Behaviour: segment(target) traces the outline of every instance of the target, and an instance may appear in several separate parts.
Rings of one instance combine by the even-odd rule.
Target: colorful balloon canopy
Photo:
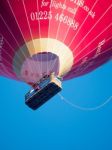
[[[87,73],[95,69],[106,62],[112,58],[112,0],[51,0],[0,0],[0,75],[17,80],[23,81],[27,83],[32,84],[39,80],[44,75],[49,73],[54,72],[58,75],[64,77],[64,79],[68,79],[76,77]]]

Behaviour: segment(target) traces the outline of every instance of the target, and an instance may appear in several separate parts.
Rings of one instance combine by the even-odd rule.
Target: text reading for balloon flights
[[[51,11],[43,11],[31,12],[30,17],[32,21],[41,20],[45,20],[49,19],[47,20],[55,19],[55,21],[58,21],[64,24],[65,24],[74,30],[77,30],[79,26],[80,25],[78,21],[74,18],[77,12],[78,10],[79,12],[79,8],[82,8],[93,20],[95,17],[96,12],[95,14],[95,12],[91,10],[89,6],[85,5],[85,1],[83,0],[69,0],[72,5],[72,7],[68,6],[64,3],[63,4],[60,0],[60,2],[58,2],[55,0],[51,1],[53,2],[49,2],[46,0],[42,0],[41,4],[41,8],[49,7]],[[56,9],[54,10],[62,9],[61,13],[56,13],[54,16],[52,13],[52,8]],[[68,15],[64,14],[65,11],[69,12],[68,13],[69,15],[69,13],[73,15],[73,17],[71,17]]]

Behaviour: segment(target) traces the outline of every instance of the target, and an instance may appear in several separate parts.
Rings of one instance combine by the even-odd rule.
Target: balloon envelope
[[[103,0],[85,0],[87,1],[81,0],[0,0],[0,75],[8,77],[17,80],[23,81],[32,84],[39,80],[44,74],[49,74],[54,71],[57,75],[65,77],[63,79],[68,79],[76,77],[84,74],[90,72],[109,60],[112,56],[112,1],[110,0],[107,1]]]

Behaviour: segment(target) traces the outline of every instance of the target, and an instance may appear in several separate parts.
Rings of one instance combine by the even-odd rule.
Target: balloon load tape
[[[61,90],[61,86],[55,82],[50,80],[45,84],[47,80],[42,81],[39,80],[44,77],[41,75],[45,72],[46,74],[54,72],[65,80],[68,80],[88,73],[94,70],[105,63],[112,59],[112,4],[112,0],[91,0],[93,1],[87,0],[53,0],[49,1],[45,0],[32,0],[32,4],[30,0],[0,0],[0,76],[2,76],[27,83],[32,85],[39,81],[41,82],[35,85],[37,89],[33,88],[26,97],[26,104],[34,109],[33,105],[28,103],[33,102],[33,98],[36,97],[35,103],[35,108],[41,104],[49,99],[49,94],[51,91],[51,97],[56,94],[57,90]],[[48,94],[47,98],[42,98],[47,94]]]

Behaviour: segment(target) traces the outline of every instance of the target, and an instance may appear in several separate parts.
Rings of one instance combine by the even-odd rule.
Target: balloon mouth
[[[35,83],[40,80],[43,76],[48,75],[49,75],[53,72],[55,72],[56,75],[58,75],[60,66],[59,57],[57,55],[50,52],[41,52],[37,54],[35,54],[27,58],[26,59],[23,63],[21,70],[21,76],[24,81],[31,85]]]
[[[35,80],[40,79],[40,78],[44,72],[47,73],[48,73],[51,71],[55,72],[55,74],[61,77],[65,77],[66,75],[71,69],[73,65],[74,61],[74,57],[72,51],[67,45],[60,41],[55,39],[49,38],[40,38],[38,39],[34,39],[25,43],[19,48],[15,54],[13,61],[13,69],[17,76],[18,77],[23,81],[28,83],[28,80],[32,82],[35,82]],[[29,73],[30,75],[32,77],[29,77]],[[33,71],[31,71],[32,69]],[[32,72],[34,71],[34,73]]]

